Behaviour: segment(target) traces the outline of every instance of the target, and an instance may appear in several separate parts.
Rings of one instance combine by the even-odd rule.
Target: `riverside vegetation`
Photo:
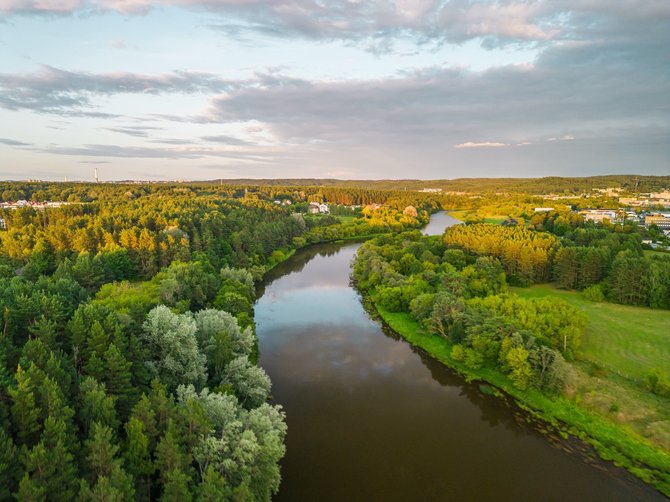
[[[554,233],[531,229],[524,225],[502,226],[483,224],[450,227],[442,237],[427,237],[414,232],[376,238],[362,245],[354,265],[354,278],[359,288],[367,292],[382,318],[400,335],[467,377],[484,380],[507,392],[525,407],[562,429],[589,441],[603,457],[625,467],[666,494],[670,494],[670,389],[667,378],[668,321],[667,312],[595,302],[606,300],[667,308],[670,281],[657,281],[658,273],[667,273],[670,259],[662,257],[647,258],[641,250],[639,235],[616,233],[575,220]],[[617,332],[614,319],[605,324],[603,316],[621,316],[630,323],[657,316],[656,333],[642,327],[628,332]],[[559,293],[557,289],[518,288],[556,278],[558,286],[585,289],[585,293]],[[590,259],[566,260],[571,252],[591,254]],[[637,268],[620,265],[625,260],[635,261]],[[580,284],[569,283],[566,277],[580,277]],[[621,293],[631,287],[638,293],[634,296]],[[621,355],[634,346],[633,354]],[[594,309],[606,311],[595,317]],[[637,363],[626,363],[630,355]]]
[[[345,218],[305,215],[309,198],[323,195],[293,191],[295,206],[289,209],[267,199],[277,194],[260,191],[177,186],[132,187],[111,185],[5,184],[3,199],[27,198],[69,200],[72,204],[38,211],[30,207],[1,211],[7,229],[0,233],[0,310],[3,316],[0,343],[0,499],[39,500],[268,500],[278,489],[281,477],[278,462],[284,456],[285,419],[281,406],[267,404],[272,382],[258,365],[253,311],[255,280],[302,245],[418,227],[426,221],[432,203],[424,198],[407,210],[406,196],[383,194],[384,207],[365,207]],[[330,197],[347,202],[375,196],[354,190],[333,190]]]
[[[562,303],[555,309],[548,300],[510,296],[508,285],[524,285],[553,278],[560,287],[582,290],[590,298],[667,309],[668,289],[666,258],[642,251],[638,229],[587,225],[564,205],[545,215],[532,215],[533,205],[547,205],[535,195],[543,183],[510,181],[505,187],[527,187],[528,193],[470,195],[408,192],[395,185],[362,182],[360,186],[213,184],[120,184],[0,183],[2,201],[67,201],[69,205],[38,210],[28,207],[0,210],[0,309],[4,328],[0,346],[0,499],[52,500],[266,500],[278,490],[286,429],[282,408],[266,403],[272,384],[257,364],[253,303],[255,281],[297,249],[315,243],[389,234],[363,246],[355,271],[361,285],[369,288],[384,318],[404,336],[467,375],[488,380],[553,420],[560,420],[590,439],[600,452],[667,492],[668,454],[667,377],[658,359],[642,360],[633,379],[617,371],[617,350],[601,360],[591,336],[590,312],[581,305]],[[447,235],[453,242],[421,237],[418,232],[392,236],[427,223],[429,214],[440,207],[467,209],[476,221],[493,215],[524,224],[518,227],[474,226]],[[309,202],[328,202],[331,215],[308,215]],[[575,204],[609,206],[607,197],[573,200]],[[594,395],[594,388],[609,389],[604,400]],[[664,180],[648,179],[650,187]]]

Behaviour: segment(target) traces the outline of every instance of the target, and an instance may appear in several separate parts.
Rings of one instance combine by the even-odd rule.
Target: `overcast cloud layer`
[[[178,179],[235,177],[446,178],[477,176],[583,175],[624,172],[670,174],[670,1],[567,0],[510,2],[402,0],[394,1],[175,0],[160,2],[145,0],[0,0],[0,62],[0,164],[0,178],[88,178],[95,162],[104,178]]]

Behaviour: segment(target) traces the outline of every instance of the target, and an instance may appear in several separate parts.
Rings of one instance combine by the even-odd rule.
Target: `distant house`
[[[327,204],[323,203],[319,205],[319,212],[323,214],[325,214],[329,213],[329,208]]]
[[[584,218],[585,221],[591,221],[601,223],[606,219],[613,223],[618,220],[617,210],[603,209],[590,209],[586,210],[580,211],[580,213]]]
[[[311,202],[308,208],[308,213],[311,214],[318,214],[320,211],[320,204],[316,202]]]
[[[0,208],[5,209],[14,209],[27,208],[29,207],[36,210],[44,210],[48,208],[58,208],[69,204],[68,202],[56,201],[53,202],[49,201],[41,202],[35,201],[19,200],[15,202],[0,202]]]
[[[552,207],[536,207],[535,209],[534,207],[534,212],[549,212],[554,210],[554,208]]]
[[[647,228],[654,224],[661,230],[670,230],[670,215],[665,214],[661,213],[657,213],[659,214],[647,215],[645,218],[645,225]]]

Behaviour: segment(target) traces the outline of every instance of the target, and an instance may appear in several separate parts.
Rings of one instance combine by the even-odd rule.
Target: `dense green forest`
[[[608,299],[617,303],[670,309],[670,256],[659,253],[650,255],[643,252],[641,235],[636,232],[616,232],[601,225],[584,224],[574,220],[575,228],[548,227],[560,236],[550,232],[531,230],[522,225],[504,226],[485,224],[452,227],[444,234],[445,244],[451,247],[465,250],[477,255],[492,256],[499,259],[512,284],[525,285],[553,280],[562,288],[584,290],[594,300]]]
[[[280,484],[279,460],[284,456],[286,427],[281,406],[268,404],[271,381],[258,365],[253,310],[256,283],[267,270],[305,244],[405,230],[424,224],[438,204],[429,198],[361,190],[299,191],[236,190],[190,187],[40,184],[4,184],[2,196],[4,200],[70,201],[62,207],[3,209],[4,229],[0,234],[0,307],[3,325],[0,351],[0,499],[30,500],[268,500]],[[346,217],[307,214],[308,203],[313,200],[341,206]],[[294,202],[289,207],[273,202],[284,194]],[[363,205],[356,211],[343,205]]]

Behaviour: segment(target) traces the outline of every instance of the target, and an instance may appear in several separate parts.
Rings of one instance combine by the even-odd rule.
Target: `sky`
[[[670,175],[670,0],[392,0],[0,0],[0,179],[92,180],[96,167],[101,181],[128,179],[159,180],[241,178],[329,178],[352,179],[577,176],[626,173]]]

